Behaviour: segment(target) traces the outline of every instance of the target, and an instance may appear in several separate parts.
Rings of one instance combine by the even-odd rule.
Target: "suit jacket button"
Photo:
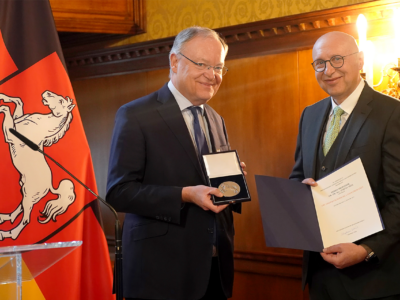
[[[161,218],[158,216],[156,216],[157,221],[159,219]]]
[[[169,219],[166,217],[164,217],[164,221],[167,221]]]
[[[169,223],[171,221],[171,217],[169,217],[168,219]]]
[[[321,170],[324,171],[326,170],[326,167],[324,166],[322,166]]]

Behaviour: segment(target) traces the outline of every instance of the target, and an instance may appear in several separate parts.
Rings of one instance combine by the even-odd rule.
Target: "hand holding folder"
[[[384,229],[383,224],[364,169],[360,158],[358,158],[318,181],[318,185],[314,187],[295,181],[273,177],[256,175],[256,181],[263,224],[264,234],[267,246],[298,249],[320,252],[325,248],[342,243],[351,243]]]

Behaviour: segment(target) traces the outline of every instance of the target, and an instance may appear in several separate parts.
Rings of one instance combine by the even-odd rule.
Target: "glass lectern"
[[[31,280],[53,265],[82,244],[82,241],[73,241],[69,242],[48,243],[16,246],[0,247],[0,284],[8,284],[10,288],[7,288],[7,297],[3,300],[22,300],[22,282]],[[23,299],[29,299],[29,295],[28,297]]]

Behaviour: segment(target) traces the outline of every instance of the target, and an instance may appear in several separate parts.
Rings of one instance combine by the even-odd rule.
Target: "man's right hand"
[[[218,213],[225,209],[229,205],[217,205],[219,206],[214,205],[211,199],[211,195],[214,195],[218,197],[222,197],[223,195],[218,189],[202,185],[194,186],[184,187],[182,191],[182,201],[195,204],[202,208],[204,210],[210,210],[216,213]]]
[[[318,185],[315,181],[315,180],[311,178],[307,178],[303,180],[302,183],[305,184],[309,185],[314,187]]]

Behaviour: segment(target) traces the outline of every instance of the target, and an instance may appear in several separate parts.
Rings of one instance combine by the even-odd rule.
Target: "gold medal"
[[[218,189],[223,193],[225,197],[232,197],[237,195],[240,191],[240,187],[237,183],[230,181],[226,181],[228,182],[223,182],[223,183],[219,185]]]

